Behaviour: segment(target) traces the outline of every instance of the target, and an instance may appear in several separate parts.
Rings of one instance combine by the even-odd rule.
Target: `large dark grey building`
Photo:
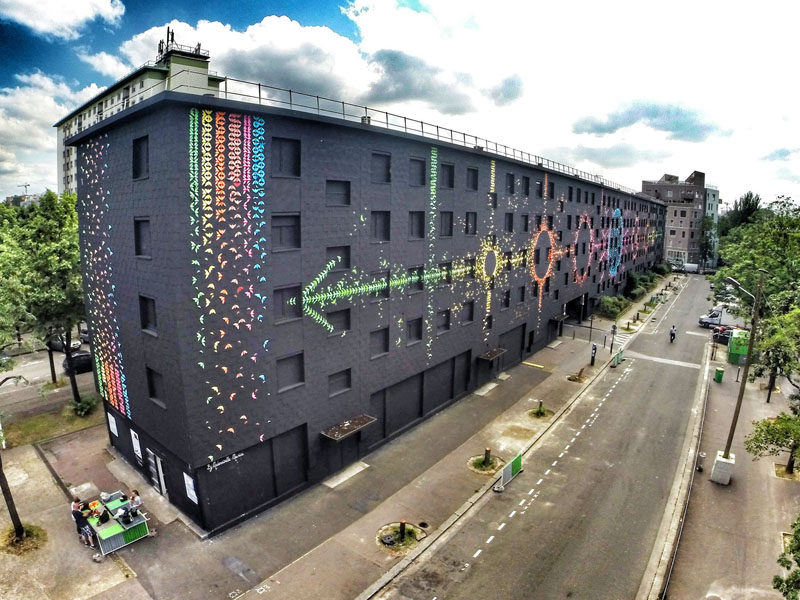
[[[503,147],[482,145],[442,128],[435,139],[376,118],[349,119],[346,112],[308,111],[165,90],[99,122],[66,140],[77,149],[80,232],[97,385],[105,401],[111,443],[146,475],[157,490],[209,531],[222,529],[326,477],[484,383],[555,338],[564,315],[585,318],[601,295],[621,293],[627,275],[662,261],[664,203],[559,165]]]

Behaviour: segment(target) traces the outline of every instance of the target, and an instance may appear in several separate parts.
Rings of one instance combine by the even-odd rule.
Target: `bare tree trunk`
[[[72,359],[71,341],[71,330],[67,329],[64,336],[64,349],[67,365],[67,372],[69,379],[73,396],[73,402],[78,405],[81,401],[81,399],[77,384],[75,371]]]
[[[777,375],[775,368],[770,373],[768,383],[768,394],[766,400],[767,403],[769,403],[773,389],[774,389]]]
[[[51,376],[52,383],[56,383],[57,379],[54,362],[53,353],[52,349],[48,345],[47,349]]]
[[[786,466],[786,474],[792,474],[794,470],[795,456],[795,451],[798,449],[796,444],[791,447],[790,452],[789,459]]]
[[[25,538],[25,531],[16,509],[15,503],[13,498],[3,469],[2,460],[2,454],[0,451],[0,488],[4,497],[14,529],[16,538],[18,540]]]

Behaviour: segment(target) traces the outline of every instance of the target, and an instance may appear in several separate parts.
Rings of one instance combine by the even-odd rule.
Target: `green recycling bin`
[[[723,368],[716,368],[715,373],[714,379],[716,383],[721,383],[723,378],[724,370]]]

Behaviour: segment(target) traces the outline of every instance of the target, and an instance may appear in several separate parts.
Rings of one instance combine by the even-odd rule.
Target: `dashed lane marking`
[[[547,469],[549,470],[546,470],[544,474],[545,474],[545,476],[550,474],[551,470],[552,469]]]
[[[517,512],[518,511],[514,510],[508,515],[510,517],[508,518],[513,518],[513,517]]]
[[[537,482],[536,484],[537,486],[541,484],[543,481],[543,480],[541,477]]]
[[[503,529],[505,527],[506,523],[504,522],[500,524],[497,529],[499,531]]]
[[[473,554],[472,558],[476,558],[481,554],[482,550],[483,549],[479,549]]]

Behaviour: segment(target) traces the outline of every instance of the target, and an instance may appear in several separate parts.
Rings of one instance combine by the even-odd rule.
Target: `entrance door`
[[[163,467],[163,459],[148,448],[146,448],[147,462],[151,485],[162,495],[167,496],[167,492],[165,483]]]
[[[359,444],[360,432],[356,432],[356,433],[347,437],[339,442],[341,454],[341,464],[342,468],[346,467],[359,459]]]

